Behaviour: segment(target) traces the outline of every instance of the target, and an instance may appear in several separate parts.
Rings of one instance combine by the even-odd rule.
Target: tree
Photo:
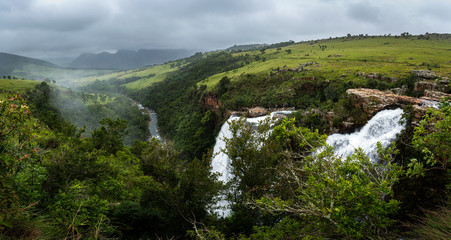
[[[449,102],[444,100],[441,103],[440,109],[429,108],[426,114],[421,121],[419,126],[415,128],[412,143],[415,148],[420,149],[424,155],[424,159],[412,159],[409,170],[411,174],[418,174],[425,170],[424,168],[438,167],[445,170],[449,168],[451,163],[449,156],[451,156],[451,106]]]
[[[226,151],[232,161],[235,187],[234,191],[236,204],[238,200],[248,208],[259,212],[260,220],[256,222],[263,222],[261,216],[273,216],[273,221],[267,222],[268,227],[259,229],[274,233],[283,223],[287,223],[286,227],[296,225],[302,228],[289,228],[297,233],[302,232],[304,237],[321,236],[327,238],[361,238],[368,237],[379,238],[384,236],[386,229],[392,226],[394,222],[389,216],[397,211],[399,202],[393,199],[392,186],[398,179],[401,172],[399,167],[391,163],[391,158],[387,157],[388,162],[383,165],[374,164],[359,150],[351,157],[343,159],[334,155],[331,147],[324,145],[326,136],[305,128],[295,126],[295,119],[285,119],[270,132],[268,123],[263,123],[256,132],[242,121],[232,124],[232,139],[226,141]],[[290,235],[295,233],[285,232]]]
[[[122,140],[123,136],[127,133],[127,121],[119,119],[113,120],[107,118],[98,122],[103,125],[100,128],[96,129],[92,132],[92,139],[93,143],[97,149],[102,149],[109,153],[114,154],[123,147]]]
[[[150,142],[135,143],[131,151],[137,155],[141,162],[144,174],[152,178],[143,188],[143,193],[140,202],[144,215],[145,222],[136,222],[135,228],[147,232],[149,236],[184,236],[187,230],[191,229],[190,219],[195,219],[199,221],[206,220],[208,213],[208,208],[214,201],[219,185],[215,180],[215,175],[210,172],[210,158],[196,159],[189,162],[185,162],[179,158],[180,153],[176,151],[170,143],[163,145],[155,139]]]
[[[221,96],[225,93],[227,92],[230,87],[231,82],[230,79],[226,76],[224,77],[219,81],[218,88],[218,95]]]
[[[0,207],[0,237],[11,238],[20,236],[26,238],[32,236],[35,225],[29,216],[32,214],[32,210],[38,203],[42,194],[41,185],[45,178],[46,172],[40,162],[40,156],[38,155],[36,135],[40,134],[38,121],[32,118],[29,108],[24,99],[19,95],[8,95],[0,100]]]

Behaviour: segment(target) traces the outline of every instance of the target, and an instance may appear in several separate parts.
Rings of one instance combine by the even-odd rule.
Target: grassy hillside
[[[59,84],[68,85],[75,79],[92,75],[96,75],[111,72],[110,70],[92,70],[74,69],[64,68],[42,60],[5,53],[0,53],[0,77],[6,78],[7,76],[19,78],[41,80],[48,79],[58,81]]]
[[[0,74],[3,75],[11,75],[14,71],[16,69],[28,64],[29,65],[36,65],[49,67],[54,68],[60,68],[60,67],[56,65],[42,60],[31,58],[5,53],[0,52]]]
[[[245,74],[268,73],[276,69],[298,69],[300,64],[304,64],[303,70],[313,70],[308,75],[320,75],[328,79],[358,80],[358,74],[375,74],[387,77],[402,78],[408,75],[411,70],[420,69],[432,69],[437,75],[451,77],[451,36],[445,34],[439,35],[431,34],[423,36],[393,37],[371,37],[357,36],[296,43],[283,47],[277,47],[277,45],[264,45],[258,50],[242,50],[228,51],[235,57],[243,57],[247,59],[240,68],[215,74],[204,79],[199,79],[197,86],[206,85],[209,90],[220,82],[218,81],[226,76],[233,81]],[[185,59],[180,60],[160,65],[131,70],[115,72],[102,75],[86,77],[77,80],[76,85],[86,85],[98,80],[118,80],[122,86],[132,90],[142,89],[162,81],[188,63]],[[213,53],[204,53],[204,58]]]
[[[126,83],[122,85],[129,89],[140,89],[148,87],[157,82],[163,81],[168,75],[168,74],[178,70],[180,68],[174,63],[167,63],[165,64],[130,70],[109,73],[101,75],[92,76],[84,78],[79,79],[76,83],[81,86],[89,84],[97,80],[101,81],[110,80],[116,80],[126,82]],[[183,60],[176,61],[180,65]]]
[[[33,64],[24,64],[20,67],[15,69],[12,73],[12,75],[19,78],[34,79],[39,80],[48,79],[57,81],[61,85],[71,85],[74,79],[77,79],[88,76],[95,75],[112,72],[111,70],[89,70],[79,69],[57,68]]]
[[[41,82],[37,81],[29,80],[11,79],[0,79],[0,91],[3,90],[13,92],[24,93],[29,90],[33,88]],[[0,93],[0,97],[1,95],[3,93]]]
[[[427,40],[412,36],[408,38],[382,37],[369,37],[365,38],[359,37],[326,40],[305,42],[278,49],[270,49],[263,51],[256,51],[235,53],[234,55],[250,55],[259,60],[231,72],[223,72],[210,77],[198,83],[198,85],[206,85],[210,88],[218,83],[220,79],[226,76],[232,79],[246,73],[255,73],[268,72],[277,68],[298,68],[300,64],[315,63],[304,68],[322,72],[323,76],[334,78],[347,77],[342,74],[373,73],[384,75],[382,76],[401,78],[414,69],[433,69],[438,75],[450,77],[451,73],[451,37],[437,38]]]

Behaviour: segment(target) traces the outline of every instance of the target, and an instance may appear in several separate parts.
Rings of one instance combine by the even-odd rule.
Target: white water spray
[[[359,147],[362,148],[367,155],[374,162],[377,158],[376,142],[380,142],[385,149],[405,127],[400,121],[403,113],[403,109],[396,109],[394,110],[384,110],[376,114],[360,131],[349,134],[335,134],[328,136],[326,143],[334,147],[334,152],[339,156],[345,157],[351,155],[354,151],[354,149]]]
[[[336,154],[344,157],[353,153],[355,148],[361,147],[373,161],[377,158],[376,143],[380,141],[383,147],[387,147],[406,126],[400,123],[403,111],[402,109],[396,109],[394,110],[384,110],[375,115],[360,131],[350,134],[336,134],[330,135],[327,139],[328,144],[335,147],[334,150]],[[232,121],[240,118],[232,115],[222,127],[220,133],[216,139],[216,143],[214,149],[214,157],[212,161],[212,172],[219,173],[219,180],[226,183],[234,177],[231,172],[230,159],[222,150],[226,147],[224,139],[229,139],[233,136],[229,128]],[[229,204],[223,195],[220,200],[216,205],[215,213],[223,217],[229,216],[231,212]],[[252,124],[257,124],[266,118],[267,116],[263,117],[249,118],[245,121]],[[284,115],[292,113],[288,111],[283,112],[275,112],[271,113],[271,117],[279,114]]]
[[[212,168],[212,172],[219,173],[218,179],[224,183],[226,183],[234,177],[231,172],[230,159],[223,151],[225,148],[225,139],[229,139],[232,137],[232,133],[230,130],[230,124],[234,121],[239,119],[239,116],[231,116],[223,125],[216,139],[216,143],[213,150]],[[223,195],[220,200],[215,207],[220,209],[216,209],[215,212],[216,213],[223,217],[229,216],[231,212],[230,211],[229,204]],[[263,117],[247,118],[246,122],[253,125],[257,125],[269,116],[262,116]],[[270,118],[282,116],[292,113],[292,111],[276,111],[278,112],[273,112],[269,115]]]

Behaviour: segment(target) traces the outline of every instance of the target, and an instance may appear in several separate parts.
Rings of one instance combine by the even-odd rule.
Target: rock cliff
[[[213,112],[218,113],[220,108],[222,107],[222,104],[217,95],[212,93],[206,93],[204,97],[204,107],[212,111]]]
[[[413,106],[415,116],[416,120],[421,119],[422,115],[426,112],[427,108],[433,107],[443,97],[451,97],[451,94],[442,93],[442,92],[431,91],[425,90],[425,97],[418,98],[400,95],[389,92],[383,92],[379,90],[373,89],[369,89],[361,88],[359,89],[348,89],[347,93],[351,98],[352,102],[356,108],[360,108],[371,117],[381,110],[393,108],[402,107],[409,105]]]

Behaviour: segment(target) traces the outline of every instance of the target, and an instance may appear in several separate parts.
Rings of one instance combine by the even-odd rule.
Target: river
[[[162,142],[164,142],[163,138],[160,136],[158,128],[158,120],[157,113],[151,109],[145,107],[140,103],[137,102],[132,99],[130,99],[130,100],[134,106],[135,104],[143,113],[144,114],[148,114],[151,120],[150,121],[148,125],[148,129],[150,133],[149,141],[153,138],[155,138],[161,141]]]

